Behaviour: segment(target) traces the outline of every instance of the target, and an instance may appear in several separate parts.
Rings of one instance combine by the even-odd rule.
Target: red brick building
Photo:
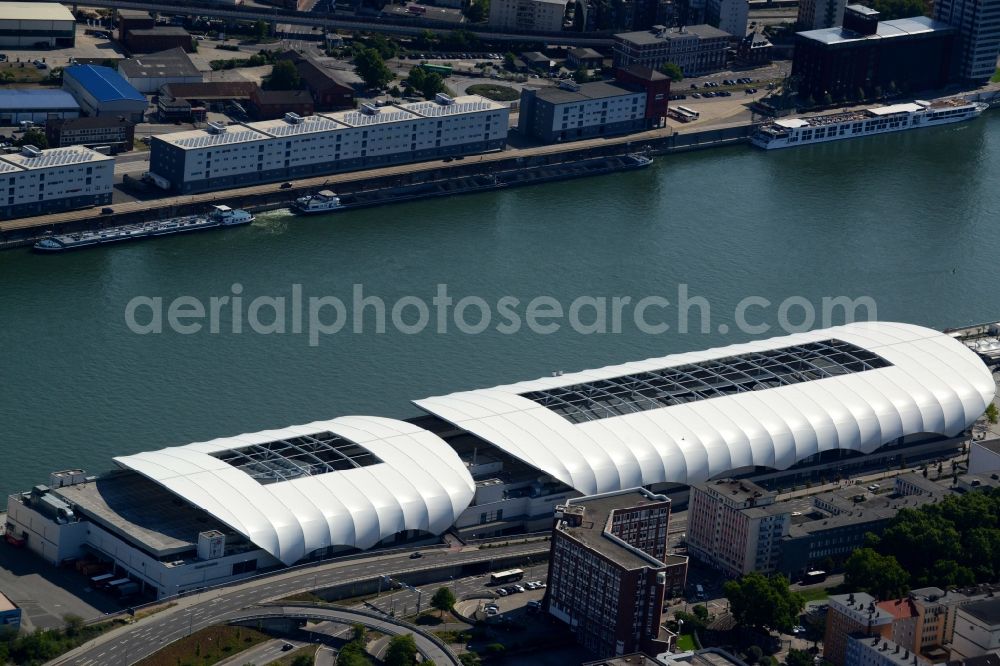
[[[665,595],[683,592],[687,570],[687,557],[668,554],[667,535],[671,500],[640,488],[570,500],[567,504],[557,507],[551,548],[546,605],[548,612],[569,625],[582,645],[604,658],[639,651],[655,653],[669,649],[672,635],[660,625]]]
[[[304,117],[315,114],[315,106],[312,96],[308,90],[265,90],[256,87],[251,94],[250,101],[250,111],[257,120],[265,120],[281,118],[287,113],[292,112]]]
[[[654,127],[662,126],[667,113],[670,90],[670,78],[658,71],[641,65],[631,65],[626,67],[619,68],[616,72],[616,80],[622,83],[637,85],[643,88],[646,92],[645,119],[654,119]]]

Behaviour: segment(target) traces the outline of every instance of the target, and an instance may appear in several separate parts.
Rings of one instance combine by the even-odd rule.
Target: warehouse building
[[[20,629],[22,616],[21,608],[19,607],[4,594],[0,592],[0,630],[6,629],[16,632]]]
[[[83,145],[91,148],[106,147],[114,154],[133,150],[135,124],[120,117],[102,116],[104,117],[91,117],[49,120],[45,126],[48,145],[52,147],[63,147],[75,145]]]
[[[148,105],[147,98],[112,68],[92,65],[74,65],[63,69],[63,89],[71,93],[76,99],[85,113],[90,116],[123,116],[128,120],[138,123],[142,121]]]
[[[81,146],[40,150],[33,146],[25,146],[20,153],[0,155],[0,192],[6,191],[6,195],[0,194],[0,220],[45,214],[64,210],[111,203],[112,194],[114,159]]]
[[[57,3],[23,2],[0,2],[0,47],[75,47],[75,18],[67,7]]]
[[[1,89],[0,94],[0,126],[9,126],[16,125],[23,121],[29,121],[41,124],[50,119],[76,118],[80,116],[81,109],[75,98],[65,91],[44,89]]]
[[[146,94],[157,94],[162,86],[173,84],[202,83],[204,74],[196,67],[184,49],[180,47],[127,59],[119,63],[118,70],[124,80],[140,92]]]
[[[832,100],[851,100],[896,90],[913,93],[942,87],[953,78],[956,28],[923,16],[886,21],[879,21],[879,12],[862,5],[849,5],[845,10],[842,27],[814,30],[797,33],[791,74],[799,79],[798,93],[802,98],[813,97],[818,103],[829,95]]]
[[[56,565],[89,555],[110,562],[154,595],[164,596],[282,566],[380,546],[423,543],[452,527],[461,535],[480,538],[551,528],[556,506],[574,506],[573,498],[664,484],[694,484],[742,470],[785,469],[834,453],[850,453],[858,459],[917,435],[964,439],[995,393],[993,375],[972,351],[950,336],[921,327],[886,321],[849,325],[424,399],[415,403],[427,415],[407,421],[357,415],[118,457],[119,472],[93,479],[78,471],[53,474],[47,484],[8,498],[6,541],[28,548]],[[612,516],[610,534],[633,547],[659,552],[660,542],[645,541],[628,520],[616,527]],[[320,132],[292,130],[282,137],[320,139],[295,145],[296,153],[329,150],[331,141]],[[266,152],[282,125],[257,124],[262,141],[249,153]],[[343,144],[360,140],[353,128],[340,129]],[[242,151],[242,144],[234,141],[220,150]],[[591,531],[600,544],[615,539]],[[309,123],[337,122],[320,115]],[[396,130],[373,123],[367,129]],[[584,512],[599,505],[587,499]]]
[[[174,190],[183,193],[209,190],[418,161],[502,149],[506,144],[509,109],[505,106],[478,96],[450,97],[439,94],[434,101],[377,107],[366,103],[361,109],[303,117],[289,112],[283,119],[230,126],[209,123],[208,129],[154,136],[151,145],[150,170],[170,182]]]

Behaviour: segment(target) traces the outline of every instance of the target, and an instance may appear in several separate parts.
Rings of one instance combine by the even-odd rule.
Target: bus
[[[522,579],[524,576],[523,570],[517,569],[508,570],[494,573],[491,574],[490,583],[494,585],[517,581]]]
[[[700,117],[699,113],[687,107],[681,106],[672,106],[668,108],[668,115],[673,118],[682,122],[690,122],[696,120]]]
[[[827,573],[820,570],[812,570],[805,573],[802,580],[802,585],[821,583],[827,579]]]

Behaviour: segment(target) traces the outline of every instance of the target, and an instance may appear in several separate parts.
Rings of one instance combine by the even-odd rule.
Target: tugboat
[[[293,212],[302,215],[310,215],[334,212],[344,207],[339,197],[333,192],[329,190],[322,190],[313,195],[309,195],[297,198],[292,207]]]
[[[224,205],[216,205],[208,216],[187,216],[143,223],[129,224],[101,230],[87,231],[53,236],[36,242],[33,247],[34,251],[42,253],[60,252],[134,240],[249,224],[255,219],[252,214],[244,210],[231,208]]]

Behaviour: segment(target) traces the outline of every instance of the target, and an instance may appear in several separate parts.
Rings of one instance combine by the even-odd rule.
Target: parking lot
[[[9,62],[30,62],[44,59],[45,63],[51,67],[64,67],[70,65],[70,58],[120,59],[126,57],[117,45],[109,40],[86,34],[86,30],[92,30],[81,24],[77,24],[76,39],[76,46],[71,48],[53,48],[49,49],[37,48],[6,48],[1,51],[7,57]]]

